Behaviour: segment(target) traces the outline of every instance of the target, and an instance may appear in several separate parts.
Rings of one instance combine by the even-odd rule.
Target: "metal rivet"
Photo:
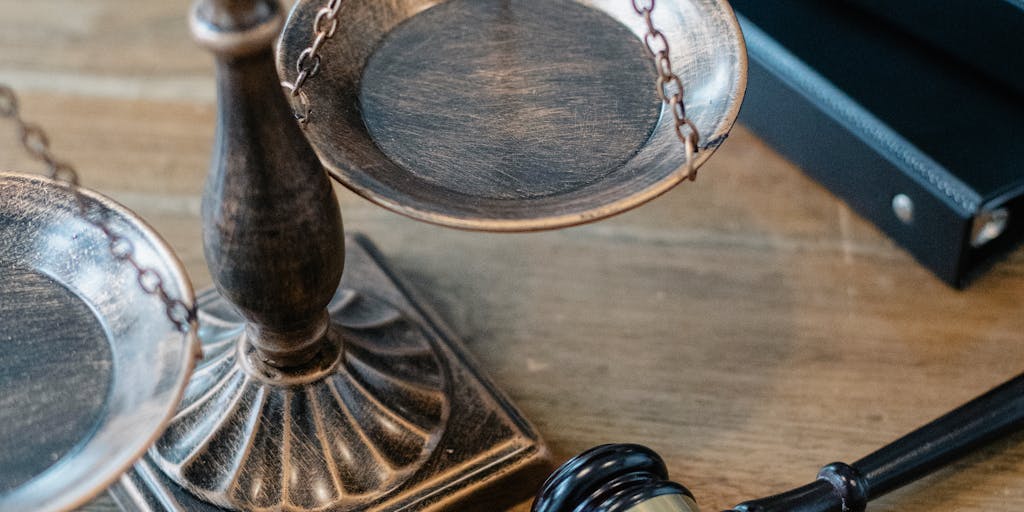
[[[912,223],[914,219],[914,204],[910,197],[902,193],[894,196],[892,200],[892,208],[897,218],[903,223],[908,225]]]
[[[974,248],[980,247],[988,243],[1002,235],[1005,231],[1007,227],[1009,218],[1009,211],[1005,208],[999,208],[994,210],[984,211],[978,214],[974,219],[972,227],[972,238],[971,243]]]

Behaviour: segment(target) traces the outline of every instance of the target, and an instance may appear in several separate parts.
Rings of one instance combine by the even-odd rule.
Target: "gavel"
[[[814,482],[777,495],[742,503],[727,512],[864,512],[870,501],[919,479],[979,448],[1018,430],[1024,425],[1024,373],[852,464],[839,462],[823,466]],[[553,473],[544,484],[532,507],[532,512],[699,512],[694,496],[686,487],[668,480],[667,468],[659,455],[647,447],[630,444],[613,444],[596,447],[570,460]]]

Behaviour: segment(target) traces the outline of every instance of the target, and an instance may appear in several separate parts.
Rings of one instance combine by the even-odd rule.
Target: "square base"
[[[447,379],[449,413],[443,436],[430,456],[410,479],[363,510],[371,511],[499,510],[523,501],[535,493],[551,468],[547,450],[534,429],[511,403],[477,368],[475,363],[443,323],[386,264],[377,249],[364,237],[352,236],[347,239],[345,271],[340,288],[370,295],[388,302],[417,324],[429,339]],[[165,476],[149,453],[108,491],[124,511],[220,512],[224,510],[199,499]],[[223,307],[223,301],[213,296],[213,307]]]

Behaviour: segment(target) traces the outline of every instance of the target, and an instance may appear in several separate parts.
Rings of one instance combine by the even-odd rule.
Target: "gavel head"
[[[568,461],[554,472],[542,487],[532,507],[532,512],[699,512],[692,494],[684,487],[668,480],[667,469],[662,459],[652,450],[643,446],[631,444],[614,444],[596,447]]]

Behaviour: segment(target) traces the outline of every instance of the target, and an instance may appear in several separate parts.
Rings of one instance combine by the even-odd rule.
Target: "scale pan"
[[[0,428],[0,511],[35,511],[72,510],[105,489],[137,460],[158,436],[177,405],[198,354],[196,336],[180,332],[167,315],[162,301],[142,290],[133,267],[113,258],[104,233],[81,216],[72,190],[47,178],[0,172]],[[113,231],[131,241],[137,261],[159,273],[169,294],[192,301],[193,294],[181,265],[163,241],[133,213],[97,194],[82,191],[90,217],[104,215]]]
[[[676,136],[674,121],[656,92],[654,63],[642,43],[647,25],[628,0],[348,0],[341,2],[337,32],[320,49],[319,72],[305,82],[293,104],[307,100],[310,113],[304,131],[331,175],[355,192],[390,209],[417,219],[458,228],[488,231],[523,231],[555,228],[592,221],[635,207],[657,196],[686,178],[684,146]],[[725,139],[736,118],[746,86],[746,52],[740,28],[727,0],[658,0],[652,18],[669,43],[672,68],[684,83],[686,112],[700,132],[696,166],[702,164]],[[298,0],[289,18],[278,48],[278,68],[283,80],[295,80],[297,58],[311,44],[314,19],[327,0]]]

